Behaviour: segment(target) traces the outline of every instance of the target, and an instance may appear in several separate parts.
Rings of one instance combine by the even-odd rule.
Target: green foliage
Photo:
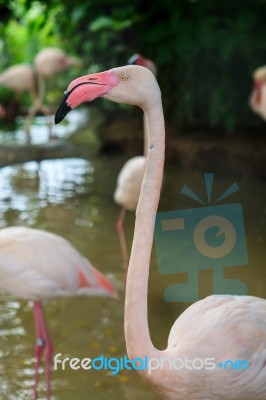
[[[125,64],[129,56],[138,51],[156,62],[158,69],[158,78],[162,91],[167,118],[182,127],[195,127],[202,126],[231,132],[242,127],[259,124],[259,119],[252,114],[248,107],[248,100],[252,86],[252,71],[257,67],[266,63],[266,0],[235,0],[231,2],[222,2],[218,0],[166,0],[162,2],[135,0],[128,4],[123,0],[87,0],[83,2],[73,2],[73,0],[11,0],[9,23],[1,27],[0,54],[3,67],[10,60],[18,62],[25,58],[31,59],[37,48],[46,45],[59,45],[82,57],[86,71],[99,70]]]
[[[0,30],[1,34],[0,39],[0,65],[2,69],[12,64],[23,63],[23,62],[32,63],[34,56],[41,48],[49,46],[59,46],[60,42],[60,36],[55,34],[54,29],[56,18],[59,11],[58,8],[53,8],[47,15],[45,14],[46,8],[39,2],[32,2],[30,6],[28,7],[25,0],[10,0],[10,8],[13,17],[7,23],[3,24],[0,23]],[[0,11],[1,9],[1,2],[0,4]]]

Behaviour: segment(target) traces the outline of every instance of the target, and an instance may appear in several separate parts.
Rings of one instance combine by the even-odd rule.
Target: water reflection
[[[86,125],[89,117],[88,110],[82,108],[78,110],[74,110],[69,114],[67,115],[63,123],[59,125],[53,127],[53,133],[59,138],[66,138],[72,133]],[[24,118],[18,117],[16,119],[16,129],[11,131],[6,129],[2,130],[0,128],[0,143],[7,144],[12,144],[19,145],[27,143],[27,138],[24,129]],[[35,117],[31,126],[31,144],[37,145],[49,142],[49,132],[47,126],[46,118],[42,116]],[[54,115],[50,115],[49,118],[53,124]]]
[[[10,224],[10,215],[14,214],[21,221],[25,221],[27,225],[34,225],[38,217],[39,211],[49,205],[57,205],[65,203],[69,199],[71,205],[71,200],[78,196],[91,193],[93,190],[93,183],[94,167],[91,162],[80,159],[45,160],[38,163],[34,161],[19,165],[5,167],[0,170],[0,216],[1,228]],[[7,216],[7,221],[4,220]]]
[[[125,355],[125,347],[123,331],[123,287],[124,275],[118,239],[115,230],[115,225],[119,210],[112,198],[118,172],[125,159],[96,158],[90,161],[76,158],[72,159],[48,160],[40,162],[29,162],[22,165],[9,166],[0,169],[0,219],[1,227],[12,225],[23,225],[47,229],[67,238],[120,288],[121,300],[117,302],[104,299],[80,298],[56,300],[45,305],[45,310],[55,347],[55,353],[62,353],[64,357],[96,357],[102,354],[108,357],[121,357]],[[31,399],[34,367],[34,326],[31,305],[17,300],[6,294],[1,294],[0,301],[0,399]],[[114,376],[102,371],[74,371],[69,368],[64,371],[54,371],[53,378],[54,398],[68,400],[75,398],[80,400],[90,398],[100,400],[108,396],[110,400],[153,400],[157,398],[137,375],[130,371],[124,371]],[[266,271],[263,267],[265,256],[265,229],[266,211],[264,202],[265,189],[262,183],[258,181],[237,180],[241,190],[231,201],[239,201],[243,204],[250,262],[247,268],[232,270],[233,277],[246,280],[251,294],[266,298]],[[159,276],[155,251],[153,250],[151,264],[149,300],[149,316],[152,338],[156,346],[164,348],[171,324],[188,305],[180,303],[164,303],[163,298],[163,290],[170,284],[178,281],[178,276]],[[196,203],[180,194],[180,189],[184,183],[191,187],[199,195],[205,196],[202,175],[195,173],[185,173],[169,165],[166,170],[160,206],[163,211],[194,207]],[[217,177],[214,188],[214,196],[219,195],[233,182],[231,178]],[[128,213],[126,220],[126,233],[130,244],[134,223],[134,213]],[[209,281],[202,275],[200,295],[205,296],[211,292]],[[42,399],[45,395],[44,375],[41,379]]]
[[[9,300],[6,294],[4,296],[1,292],[0,297],[0,321],[1,331],[0,335],[4,337],[13,335],[16,336],[21,336],[25,335],[25,331],[21,325],[21,320],[17,314],[21,306],[19,301],[14,301],[13,299]],[[0,357],[4,357],[8,352],[1,350]]]

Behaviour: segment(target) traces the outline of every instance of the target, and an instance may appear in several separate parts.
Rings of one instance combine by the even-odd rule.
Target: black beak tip
[[[55,114],[55,119],[54,117],[55,124],[59,124],[72,109],[67,103],[66,100],[66,96],[64,96],[61,101],[59,105]]]
[[[64,115],[57,110],[54,118],[54,121],[56,125],[60,123],[64,118]]]
[[[64,105],[61,104],[58,108],[55,114],[55,119],[54,117],[55,124],[59,124],[72,109],[71,107],[66,104]]]

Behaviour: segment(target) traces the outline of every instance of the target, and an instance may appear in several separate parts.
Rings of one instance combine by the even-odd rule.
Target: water
[[[118,289],[121,297],[119,301],[96,298],[78,298],[54,300],[44,306],[55,348],[55,353],[62,353],[62,357],[96,357],[103,354],[107,357],[121,357],[126,355],[123,329],[124,275],[118,240],[115,230],[115,225],[119,212],[118,206],[113,203],[112,197],[118,172],[125,160],[124,157],[109,158],[99,157],[89,160],[84,160],[79,158],[41,161],[0,168],[0,226],[21,225],[50,230],[65,237],[98,268],[105,273]],[[34,374],[34,328],[31,304],[14,298],[7,294],[1,292],[0,305],[0,399],[31,399]],[[66,400],[76,398],[80,400],[93,399],[153,400],[158,399],[133,371],[123,371],[113,376],[104,371],[75,371],[67,367],[64,371],[60,370],[54,371],[52,376],[53,398]],[[232,268],[229,275],[244,280],[248,285],[250,294],[266,298],[266,270],[264,266],[266,237],[265,232],[266,209],[265,204],[265,187],[262,181],[237,179],[241,191],[230,197],[228,201],[239,201],[243,204],[250,264],[245,268],[239,267]],[[149,321],[153,343],[160,348],[165,347],[169,330],[176,317],[189,305],[186,303],[166,303],[163,299],[163,289],[173,281],[173,277],[159,275],[157,267],[155,251],[153,251],[149,287]],[[205,197],[203,176],[194,172],[186,173],[171,165],[166,168],[160,207],[160,211],[196,207],[196,203],[179,193],[181,187],[186,184],[204,198]],[[216,177],[213,195],[217,197],[232,183],[233,178]],[[211,294],[211,280],[209,275],[202,272],[200,276],[200,297]],[[134,214],[128,213],[126,219],[126,232],[129,244],[132,237],[134,222]],[[41,374],[40,398],[45,399],[44,374]]]
[[[52,115],[49,116],[49,121],[52,125],[52,131],[58,139],[63,138],[67,138],[74,132],[78,129],[84,127],[87,122],[89,117],[89,113],[87,109],[82,108],[78,110],[74,110],[69,114],[67,115],[63,123],[56,126],[54,126],[54,116]],[[27,138],[24,129],[24,121],[25,119],[21,117],[16,117],[16,126],[15,130],[4,129],[0,129],[0,141],[2,144],[15,145],[22,145],[27,143]],[[39,145],[46,144],[49,139],[49,132],[47,126],[48,119],[42,116],[36,116],[34,119],[30,129],[30,137],[32,145]]]

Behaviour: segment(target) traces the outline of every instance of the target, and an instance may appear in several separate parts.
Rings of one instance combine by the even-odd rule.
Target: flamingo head
[[[128,63],[129,64],[142,66],[149,69],[156,77],[157,69],[155,63],[149,59],[140,54],[136,53],[129,58]]]
[[[54,47],[48,47],[43,49],[35,56],[34,60],[34,64],[35,68],[39,75],[44,77],[48,77],[53,76],[64,71],[72,66],[81,66],[81,62],[78,58],[68,56],[65,52],[58,48]]]
[[[103,97],[116,102],[127,104],[138,105],[143,108],[147,102],[156,99],[155,93],[160,94],[160,89],[153,74],[146,68],[134,65],[127,65],[102,72],[83,76],[76,79],[70,83],[59,105],[55,115],[55,123],[57,124],[61,122],[68,112],[85,102],[90,102],[99,97]],[[154,92],[155,86],[157,86],[157,92]]]

